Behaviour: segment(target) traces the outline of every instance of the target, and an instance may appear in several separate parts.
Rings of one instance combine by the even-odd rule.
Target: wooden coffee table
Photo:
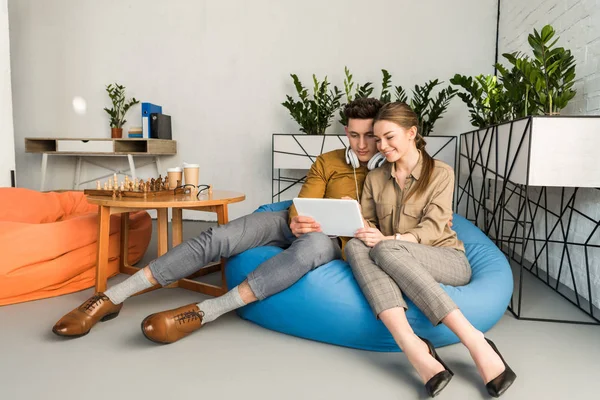
[[[98,215],[98,245],[95,288],[97,292],[105,292],[107,285],[108,256],[110,225],[110,214],[121,214],[120,273],[131,274],[136,272],[140,269],[127,263],[128,255],[129,212],[140,210],[157,209],[158,257],[168,252],[168,209],[172,208],[172,247],[180,244],[183,238],[182,225],[182,209],[210,212],[216,212],[218,225],[228,223],[228,204],[239,202],[245,200],[245,194],[236,192],[214,190],[212,194],[202,193],[197,198],[195,193],[187,194],[170,194],[154,198],[142,198],[99,196],[87,196],[88,202],[99,206]],[[214,296],[223,295],[227,290],[225,278],[225,259],[220,262],[205,266],[193,275],[169,285],[169,287],[179,287]],[[221,286],[217,286],[195,281],[193,278],[221,270]],[[156,286],[145,291],[155,290],[161,286]]]

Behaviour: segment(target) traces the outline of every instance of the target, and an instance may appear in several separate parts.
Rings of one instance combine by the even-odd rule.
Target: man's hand
[[[355,232],[355,237],[359,239],[369,247],[374,247],[378,243],[383,240],[392,239],[394,237],[386,237],[376,228],[369,227],[365,227],[360,229]]]
[[[448,223],[448,227],[451,228],[452,228],[453,224],[453,216],[452,214]]]
[[[312,232],[321,232],[320,226],[313,218],[305,216],[296,216],[292,218],[290,225],[290,229],[295,236],[298,237],[304,234]]]

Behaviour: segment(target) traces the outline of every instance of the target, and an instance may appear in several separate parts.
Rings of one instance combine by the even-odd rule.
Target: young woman
[[[447,165],[431,158],[424,149],[425,143],[417,131],[418,122],[416,114],[404,103],[389,103],[381,108],[374,120],[374,132],[379,150],[389,163],[369,173],[366,179],[361,200],[365,225],[346,246],[346,255],[359,284],[377,317],[381,319],[422,379],[429,395],[434,397],[448,384],[453,374],[438,356],[430,342],[415,335],[407,320],[405,312],[407,306],[401,294],[411,299],[434,325],[442,323],[449,327],[469,351],[491,396],[498,397],[512,384],[516,376],[503,359],[494,344],[472,326],[438,283],[459,286],[467,284],[471,276],[471,269],[465,254],[463,244],[448,226],[452,213],[452,201],[454,186],[454,171]]]

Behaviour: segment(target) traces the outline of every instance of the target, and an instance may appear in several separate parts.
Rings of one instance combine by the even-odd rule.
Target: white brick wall
[[[508,66],[501,54],[508,52],[518,51],[525,52],[530,55],[531,51],[527,39],[528,34],[532,32],[535,27],[539,32],[544,25],[551,24],[555,29],[560,37],[558,44],[571,50],[576,60],[576,68],[577,80],[575,87],[578,93],[563,113],[570,114],[600,114],[600,0],[501,0],[501,13],[499,46],[500,62]]]
[[[600,0],[501,0],[501,13],[499,29],[499,61],[508,66],[501,53],[520,51],[532,55],[526,36],[536,28],[539,32],[544,25],[551,24],[560,38],[558,45],[570,49],[575,57],[577,81],[574,87],[578,93],[561,114],[578,115],[600,115]],[[598,222],[600,218],[600,191],[593,189],[580,189],[575,207]],[[574,266],[574,277],[579,293],[590,299],[585,278],[585,253],[582,246],[569,246],[571,262]],[[596,307],[600,307],[600,250],[588,247],[593,302]],[[578,215],[574,215],[568,235],[568,241],[581,243],[587,240],[596,225]],[[549,254],[551,275],[555,277],[560,265],[563,245],[551,245]],[[557,212],[560,207],[560,189],[549,189],[548,196],[550,201],[549,208]],[[561,272],[561,282],[572,288],[572,279],[567,269]],[[600,230],[596,230],[589,243],[597,245],[600,243]],[[536,219],[536,231],[544,233],[544,219]],[[530,198],[537,199],[538,189],[533,189]],[[562,240],[556,232],[552,239]],[[568,265],[565,257],[563,269]],[[565,230],[568,218],[564,218]],[[531,254],[526,254],[527,258],[531,260]],[[543,256],[540,261],[545,264]]]

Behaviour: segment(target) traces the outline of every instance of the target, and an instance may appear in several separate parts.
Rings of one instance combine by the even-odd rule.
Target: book
[[[162,107],[151,103],[143,102],[141,107],[142,111],[142,138],[151,138],[150,113],[157,113],[162,114]]]

